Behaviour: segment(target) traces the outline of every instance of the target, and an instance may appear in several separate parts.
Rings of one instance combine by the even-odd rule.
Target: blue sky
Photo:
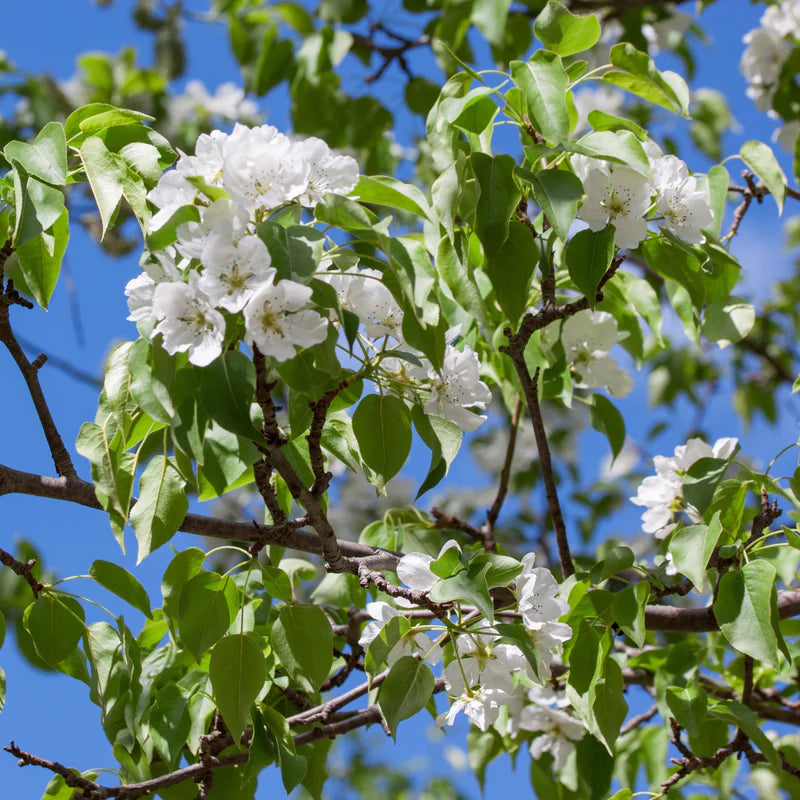
[[[116,261],[106,257],[76,226],[67,255],[67,281],[62,280],[48,313],[14,310],[17,332],[49,353],[68,359],[88,372],[99,373],[111,342],[135,337],[135,328],[127,321],[123,285],[138,272],[136,255]],[[0,743],[14,738],[20,747],[80,768],[113,765],[110,749],[98,726],[98,709],[87,702],[87,687],[64,676],[34,674],[9,645],[0,652],[0,661],[8,674],[8,702],[0,717]],[[34,0],[6,5],[4,48],[13,62],[32,73],[46,71],[63,80],[73,74],[75,54],[89,50],[116,51],[129,43],[142,49],[140,58],[149,59],[149,40],[129,25],[127,2],[103,10],[87,0]],[[3,496],[3,534],[0,546],[11,550],[17,537],[34,541],[61,576],[85,573],[94,558],[119,560],[119,551],[104,517],[96,511],[32,498]],[[743,133],[726,135],[725,152],[735,152],[746,138],[769,140],[775,126],[744,96],[745,83],[738,70],[742,34],[757,24],[760,8],[742,0],[714,4],[702,18],[712,40],[708,50],[699,49],[699,69],[692,86],[714,86],[725,93]],[[35,473],[52,474],[52,464],[22,382],[6,354],[0,353],[5,427],[0,442],[0,462]],[[770,280],[785,273],[790,261],[781,248],[781,226],[768,202],[752,208],[733,246],[745,267],[744,287],[762,295]],[[228,50],[224,26],[189,23],[189,76],[202,79],[209,88],[239,77]],[[71,446],[82,422],[94,418],[96,392],[47,366],[40,375],[64,437]],[[442,747],[429,745],[428,722],[420,718],[401,725],[397,750],[382,750],[397,764],[413,758],[416,772],[422,759],[436,772],[446,769]],[[39,797],[48,776],[32,767],[18,769],[12,757],[0,753],[0,780],[8,797]],[[525,756],[514,773],[504,759],[489,768],[487,797],[499,797],[513,790],[526,797],[529,788]],[[758,422],[744,440],[752,455],[766,461],[785,444],[797,438],[797,428],[788,426],[777,433]],[[135,550],[123,561],[143,582],[158,606],[160,576],[171,555],[166,547],[151,556],[142,568],[134,569]],[[708,417],[711,436],[736,435],[726,396],[720,398],[710,407]],[[284,93],[261,102],[269,121],[285,129],[288,117]],[[632,395],[618,404],[626,418],[635,417],[647,398],[643,378]],[[598,461],[607,447],[599,435],[589,432],[581,440],[587,456]],[[478,797],[477,782],[467,773],[452,774],[458,786],[471,797]],[[472,466],[466,460],[454,468],[454,480],[473,482]],[[402,104],[400,82],[391,80],[383,102]],[[68,281],[73,284],[84,341],[74,327]],[[463,747],[466,728],[462,725],[444,739],[447,746]],[[258,797],[268,797],[267,787],[282,792],[273,775],[264,777]],[[785,418],[797,420],[797,402],[787,396],[781,400],[790,412]],[[639,511],[631,507],[623,523],[634,532]],[[398,132],[401,143],[422,132],[405,125]],[[702,171],[709,165],[705,157],[687,158],[691,168]],[[181,533],[172,542],[178,550],[197,542]],[[662,452],[669,452],[681,441],[665,437]],[[194,0],[186,5],[202,11],[203,0]],[[385,748],[380,730],[369,735]],[[88,465],[77,460],[79,472],[88,476]],[[728,166],[735,180],[739,166],[733,161]],[[789,175],[792,168],[784,153],[784,167]],[[390,17],[395,4],[386,4],[386,15]],[[426,69],[426,62],[416,62],[415,69]],[[141,621],[131,614],[134,630]],[[75,592],[85,588],[75,581]],[[685,131],[675,133],[685,141]]]

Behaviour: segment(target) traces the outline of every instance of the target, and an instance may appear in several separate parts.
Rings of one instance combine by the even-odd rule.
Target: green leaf
[[[484,319],[486,315],[484,304],[468,264],[469,252],[464,253],[464,259],[453,244],[448,236],[442,236],[437,249],[436,268],[445,283],[451,291],[454,298],[464,310],[479,320]]]
[[[612,613],[615,620],[626,634],[639,649],[643,646],[646,636],[645,622],[644,617],[645,609],[649,595],[649,587],[647,581],[641,581],[634,586],[629,586],[616,593],[612,602]]]
[[[242,352],[233,350],[226,352],[206,367],[195,367],[193,372],[198,394],[212,419],[225,429],[249,439],[260,439],[261,435],[251,421],[250,408],[255,398],[255,368],[249,358]]]
[[[432,695],[435,683],[433,673],[428,665],[409,655],[401,657],[394,663],[380,689],[377,702],[385,719],[395,741],[398,724],[403,720],[411,717],[423,709]]]
[[[537,17],[534,26],[534,33],[546,47],[562,56],[567,56],[587,50],[597,43],[601,34],[600,24],[595,16],[583,16],[573,15],[562,3],[551,0]]]
[[[30,635],[36,652],[43,661],[52,666],[66,658],[74,651],[86,629],[84,611],[80,604],[72,598],[48,593],[41,595],[25,609],[23,617],[25,628]]]
[[[625,441],[626,431],[624,419],[619,411],[608,398],[600,394],[593,394],[592,399],[592,404],[589,408],[590,422],[594,429],[605,434],[611,447],[613,460],[617,457],[621,451]]]
[[[684,498],[702,514],[707,509],[711,502],[715,491],[727,469],[730,459],[704,457],[692,464],[684,477],[683,484]]]
[[[48,183],[60,186],[66,183],[67,158],[66,143],[63,126],[59,123],[54,121],[47,124],[38,134],[34,140],[33,144],[17,141],[9,142],[5,147],[4,154],[9,164],[13,160],[21,164],[27,173]]]
[[[238,608],[239,593],[232,579],[209,572],[200,572],[185,583],[180,594],[178,628],[183,643],[199,663],[206,651],[226,633]]]
[[[710,713],[722,719],[731,725],[741,728],[761,751],[776,770],[780,769],[780,757],[774,746],[761,727],[761,722],[754,710],[737,701],[724,700],[718,702],[710,709]]]
[[[569,83],[569,78],[563,67],[560,56],[556,53],[545,50],[538,50],[528,62],[512,61],[510,65],[513,80],[525,97],[528,113],[534,128],[550,144],[557,145],[567,140],[569,136],[569,119],[566,100],[566,94]]]
[[[475,606],[489,621],[493,620],[493,605],[489,594],[486,576],[491,568],[489,563],[472,562],[466,570],[462,570],[450,577],[438,581],[434,585],[429,594],[430,599],[438,603],[442,603],[461,600]]]
[[[401,182],[391,177],[383,176],[370,176],[362,175],[352,194],[362,203],[370,203],[409,212],[418,217],[431,219],[431,210],[424,193],[414,185]]]
[[[282,779],[287,796],[303,779],[306,773],[307,765],[306,759],[302,756],[297,754],[291,730],[285,718],[278,711],[266,705],[260,710],[254,707],[253,712],[254,722],[263,714],[263,722],[275,741],[277,758],[281,771]]]
[[[382,626],[377,635],[368,645],[364,660],[365,670],[368,676],[373,677],[379,672],[387,661],[389,655],[396,645],[408,632],[410,628],[410,621],[401,614],[390,618],[388,622]]]
[[[58,279],[62,262],[69,239],[68,213],[66,208],[62,207],[60,215],[49,231],[43,231],[40,235],[17,246],[15,251],[21,272],[27,285],[34,297],[43,309],[47,309]]]
[[[164,573],[161,584],[161,590],[164,601],[162,610],[171,630],[175,631],[180,615],[180,595],[185,585],[189,580],[200,572],[206,554],[198,548],[192,547],[176,554],[167,567]]]
[[[117,564],[103,560],[95,560],[89,570],[89,574],[102,586],[121,598],[148,617],[152,619],[152,614],[150,600],[146,591],[142,585],[128,570]]]
[[[620,730],[628,711],[628,706],[623,696],[624,686],[621,667],[613,658],[607,657],[605,661],[602,676],[593,686],[594,696],[594,701],[592,705],[592,712],[600,739],[611,755],[619,735]]]
[[[764,143],[756,140],[749,140],[740,147],[740,156],[747,165],[762,181],[774,198],[778,208],[779,214],[781,214],[786,193],[787,179],[771,148]]]
[[[405,463],[410,451],[412,438],[410,414],[405,404],[399,398],[388,395],[384,396],[372,394],[362,399],[353,415],[353,429],[363,461],[379,475],[384,483],[396,474]]]
[[[508,228],[508,239],[488,257],[485,268],[496,294],[498,303],[512,325],[516,325],[529,303],[531,278],[539,255],[536,243],[529,228],[521,222],[511,221]]]
[[[185,490],[185,482],[169,459],[164,456],[154,456],[149,463],[140,478],[140,495],[130,514],[130,519],[138,544],[137,564],[142,562],[148,555],[166,542],[176,533],[188,511],[188,501]]]
[[[482,244],[487,258],[491,258],[497,252],[508,236],[510,219],[519,202],[520,192],[514,180],[514,159],[506,154],[494,157],[481,153],[471,153],[470,160],[479,188],[479,193],[475,215],[474,230]]]
[[[153,117],[134,110],[118,108],[112,105],[104,103],[92,103],[77,109],[69,115],[64,125],[65,134],[68,141],[71,145],[76,146],[88,135],[92,135],[112,127],[140,123],[144,121],[154,121]]]
[[[268,248],[273,266],[277,271],[278,277],[282,279],[286,278],[305,283],[318,267],[321,259],[324,241],[324,236],[322,232],[307,226],[284,226],[271,220],[257,225],[257,232]]]
[[[128,517],[131,500],[136,459],[132,454],[121,452],[118,444],[117,427],[110,414],[102,426],[95,423],[83,423],[76,441],[76,448],[79,453],[90,461],[92,478],[97,498],[104,509],[109,515],[112,529],[124,553],[123,529]]]
[[[267,566],[258,562],[261,570],[262,581],[266,590],[272,598],[279,599],[286,603],[292,603],[292,589],[290,579],[286,572],[276,567]]]
[[[755,325],[756,318],[755,309],[747,300],[731,295],[727,300],[711,303],[706,306],[703,327],[703,332],[708,339],[717,343],[721,349],[746,337]]]
[[[609,71],[602,76],[604,80],[676,113],[688,116],[689,92],[683,79],[675,73],[658,71],[651,57],[637,49],[627,41],[613,46],[610,51],[611,63],[623,71]]]
[[[551,169],[539,171],[530,175],[531,184],[534,198],[539,205],[561,241],[566,241],[570,227],[576,216],[578,202],[583,195],[583,187],[581,182],[573,173],[562,170]]]
[[[650,176],[650,167],[648,158],[638,137],[634,133],[625,130],[621,131],[597,131],[588,133],[576,142],[566,142],[563,147],[564,150],[611,162],[615,164],[624,164],[646,176]]]
[[[103,237],[118,207],[123,194],[123,185],[120,167],[117,156],[109,151],[101,138],[91,135],[82,145],[80,149],[80,156],[101,216],[102,225],[101,238]]]
[[[713,609],[715,617],[725,637],[733,647],[759,661],[777,668],[778,664],[777,654],[779,633],[777,629],[778,616],[775,583],[776,569],[764,559],[748,562],[740,571],[729,571],[722,576]]]
[[[700,732],[706,718],[707,704],[707,696],[704,690],[700,689],[695,685],[684,688],[673,686],[668,687],[666,691],[666,701],[672,714],[680,725],[685,728],[690,736],[697,736]]]
[[[225,637],[216,643],[212,651],[209,666],[209,675],[212,686],[214,699],[233,738],[234,743],[238,744],[247,723],[248,714],[252,706],[262,692],[267,675],[266,659],[254,634],[244,633]]]
[[[690,579],[694,585],[701,593],[706,594],[710,589],[705,578],[706,567],[723,531],[718,511],[707,526],[701,524],[680,528],[671,538],[669,544],[669,550],[673,557],[676,568]]]
[[[614,240],[615,230],[613,225],[609,224],[603,230],[596,232],[589,230],[579,231],[567,244],[565,250],[566,265],[570,276],[576,286],[594,306],[598,285],[610,266],[614,252]]]
[[[301,686],[305,692],[316,692],[327,677],[331,667],[333,658],[333,635],[330,624],[322,609],[313,605],[286,605],[281,608],[279,615],[270,632],[270,643],[281,664],[292,680]]]

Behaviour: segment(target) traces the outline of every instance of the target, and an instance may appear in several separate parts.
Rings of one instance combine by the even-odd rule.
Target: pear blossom
[[[501,690],[482,686],[477,689],[464,691],[453,699],[448,710],[437,717],[435,721],[436,727],[452,726],[458,714],[463,711],[473,724],[484,732],[498,720],[501,706],[509,704],[512,696]]]
[[[483,410],[491,400],[491,392],[486,384],[480,380],[480,362],[477,355],[470,347],[466,346],[460,351],[452,345],[447,345],[442,367],[438,372],[431,367],[428,374],[432,382],[431,394],[424,410],[430,414],[437,414],[452,422],[464,431],[471,432],[478,428],[488,417],[469,411],[472,406]]]
[[[270,267],[271,261],[269,252],[264,242],[259,237],[251,235],[245,236],[237,242],[231,242],[229,236],[216,231],[208,239],[202,255],[203,272],[199,284],[215,306],[234,312],[240,311],[252,296],[260,282],[274,276],[275,270]]]
[[[190,271],[188,283],[178,282],[161,283],[156,286],[153,297],[153,314],[159,321],[153,333],[162,333],[164,348],[171,354],[188,351],[190,362],[197,366],[207,366],[221,354],[225,328],[224,318],[211,304],[209,299],[199,286],[199,274]]]
[[[299,347],[309,347],[325,340],[329,322],[315,311],[302,309],[311,299],[312,290],[307,286],[288,280],[282,280],[275,283],[275,270],[271,270],[244,307],[245,341],[249,344],[258,346],[262,352],[280,362],[293,357]]]
[[[563,600],[556,597],[559,590],[558,583],[550,570],[546,568],[537,568],[533,566],[535,562],[535,554],[529,553],[522,558],[523,572],[517,577],[516,588],[518,600],[518,608],[525,626],[530,629],[539,624],[554,621],[569,611],[569,605]]]
[[[593,231],[600,231],[610,222],[615,227],[615,244],[622,249],[635,247],[645,238],[647,230],[644,216],[647,212],[651,202],[652,186],[644,176],[629,167],[617,165],[611,172],[598,167],[591,168],[583,182],[586,195],[577,215],[587,222]]]
[[[165,224],[179,208],[194,203],[198,193],[197,189],[182,175],[175,170],[170,170],[161,177],[155,187],[148,192],[147,199],[160,210],[148,221],[148,226],[151,232],[157,230]]]
[[[300,161],[309,165],[309,171],[306,188],[297,198],[302,205],[309,207],[315,206],[326,192],[343,195],[349,194],[355,187],[359,178],[359,170],[357,162],[351,156],[335,155],[324,141],[315,137],[310,138],[294,143],[292,147],[292,155]]]
[[[696,178],[690,176],[685,178],[676,185],[666,187],[661,191],[657,203],[658,210],[664,217],[663,227],[688,244],[698,244],[703,242],[705,238],[701,230],[713,222],[714,215],[705,193],[697,188]]]
[[[627,333],[618,331],[616,320],[607,312],[586,309],[565,320],[562,326],[561,339],[568,360],[581,380],[575,385],[581,388],[594,388],[605,387],[612,396],[623,397],[631,391],[633,383],[629,375],[618,366],[616,362],[608,353],[615,344],[627,337]]]
[[[712,447],[699,438],[693,438],[684,445],[676,447],[673,457],[657,456],[653,459],[656,475],[645,478],[638,488],[636,497],[629,498],[633,504],[647,508],[641,518],[643,523],[642,527],[645,532],[652,533],[659,539],[667,536],[675,528],[674,515],[678,512],[684,511],[693,522],[699,522],[699,517],[695,509],[683,501],[683,475],[695,463],[702,458],[728,459],[733,455],[738,444],[738,439],[728,437],[717,440]]]
[[[272,126],[263,125],[244,134],[239,146],[227,150],[223,170],[223,185],[233,200],[250,212],[275,208],[298,197],[307,190],[311,165],[293,155],[291,140]]]
[[[403,311],[389,290],[382,282],[382,276],[379,271],[372,269],[358,270],[358,277],[353,278],[347,291],[346,298],[350,310],[357,315],[365,327],[366,335],[371,338],[381,338],[389,335],[398,341],[402,341],[402,331]]]
[[[185,120],[200,118],[255,121],[258,117],[258,107],[254,102],[245,98],[244,90],[231,82],[226,82],[218,86],[212,96],[200,80],[192,80],[187,83],[183,94],[171,97],[167,109],[168,116],[172,125]]]
[[[523,708],[520,714],[519,727],[524,730],[542,733],[531,741],[530,750],[531,755],[536,761],[547,751],[553,756],[555,770],[563,769],[569,756],[574,750],[574,743],[582,739],[585,732],[583,723],[561,710],[534,704]]]
[[[670,16],[652,23],[646,23],[642,25],[642,33],[648,43],[648,50],[651,55],[657,55],[660,51],[677,46],[692,22],[691,16],[685,13],[677,11],[673,8]]]
[[[510,695],[514,690],[513,673],[521,671],[528,672],[528,663],[520,648],[514,645],[496,642],[499,634],[493,627],[482,627],[480,633],[473,632],[459,636],[456,641],[456,648],[461,663],[459,669],[453,669],[445,674],[448,689],[460,693],[466,685],[471,687],[480,684],[489,688],[500,689]]]
[[[202,258],[203,252],[212,233],[220,237],[226,237],[229,242],[234,243],[247,232],[249,214],[227,198],[220,198],[200,210],[201,218],[199,222],[191,221],[180,224],[176,230],[177,239],[175,247],[181,254],[188,258]]]

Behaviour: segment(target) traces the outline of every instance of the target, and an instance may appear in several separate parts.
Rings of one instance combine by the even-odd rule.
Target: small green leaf
[[[583,195],[583,187],[580,180],[573,173],[562,170],[543,170],[529,174],[534,198],[539,205],[561,241],[566,241],[570,227],[576,216],[578,202]]]
[[[566,244],[565,255],[568,272],[576,287],[583,293],[593,306],[600,281],[610,266],[614,252],[615,227],[609,224],[603,230],[596,232],[589,230],[580,231]]]
[[[249,439],[260,438],[260,434],[251,421],[250,410],[251,404],[255,399],[255,368],[249,358],[240,351],[233,350],[225,353],[206,367],[194,368],[193,373],[198,393],[211,418],[225,429]]]
[[[291,678],[306,691],[316,692],[327,677],[331,667],[333,656],[333,633],[329,622],[322,609],[316,605],[283,605],[270,633],[270,643],[282,666]]]
[[[721,349],[746,337],[755,325],[756,316],[754,307],[747,301],[738,297],[730,296],[727,300],[711,303],[706,306],[703,327],[703,332],[708,339],[717,343]]]
[[[777,600],[775,585],[775,568],[763,559],[748,562],[741,571],[729,571],[722,576],[713,609],[715,617],[725,637],[733,647],[759,661],[777,668],[778,662]]]
[[[669,544],[669,550],[672,555],[675,566],[680,572],[687,576],[701,593],[706,594],[710,589],[705,578],[706,567],[723,531],[718,511],[708,526],[700,524],[681,528],[671,537]]]
[[[139,497],[130,514],[130,521],[138,542],[137,564],[142,562],[148,555],[169,540],[178,530],[188,510],[188,501],[185,490],[185,482],[171,461],[166,456],[155,456],[150,461],[141,476]]]
[[[605,434],[611,447],[613,460],[617,457],[621,451],[625,441],[626,431],[624,419],[619,411],[608,398],[600,394],[593,394],[592,399],[592,404],[589,409],[591,426],[596,430]]]
[[[751,170],[761,179],[766,187],[773,196],[777,205],[779,213],[782,213],[783,205],[786,193],[787,181],[786,177],[771,148],[764,143],[756,140],[749,140],[740,147],[740,156]]]
[[[188,581],[200,572],[206,554],[198,548],[192,547],[176,554],[167,567],[164,573],[161,584],[161,591],[164,599],[163,608],[163,613],[170,627],[174,631],[178,622],[180,614],[179,605],[181,592]]]
[[[412,438],[410,414],[405,404],[399,398],[389,395],[384,396],[372,394],[362,399],[353,415],[353,429],[362,458],[367,465],[379,475],[384,483],[396,474],[405,463],[410,451]]]
[[[183,643],[199,663],[206,651],[220,639],[228,629],[238,608],[239,593],[232,579],[209,572],[200,572],[185,583],[180,594],[178,628]]]
[[[409,212],[416,216],[430,219],[431,213],[429,205],[423,192],[412,184],[407,184],[387,176],[365,176],[360,176],[359,183],[353,191],[354,196],[362,203],[370,203]]]
[[[594,700],[592,707],[592,714],[601,739],[611,756],[620,731],[628,711],[628,706],[623,696],[624,686],[621,667],[613,658],[607,656],[600,678],[593,686]]]
[[[80,604],[73,598],[47,593],[41,595],[25,609],[23,619],[25,627],[30,635],[37,653],[41,659],[51,666],[55,666],[59,662],[66,658],[74,651],[86,629],[84,611]]]
[[[647,581],[641,581],[634,586],[629,586],[614,594],[614,598],[612,602],[612,613],[615,620],[623,631],[634,643],[638,647],[642,647],[646,637],[644,614],[649,594],[649,587]]]
[[[80,156],[100,213],[102,222],[101,239],[105,233],[118,207],[123,194],[123,184],[121,170],[118,156],[110,152],[100,137],[90,136],[82,145],[80,149]]]
[[[485,269],[497,296],[497,302],[511,324],[515,326],[528,305],[531,279],[539,255],[535,241],[529,228],[521,222],[511,221],[508,228],[508,237],[502,245],[488,257]]]
[[[19,162],[28,174],[53,185],[60,186],[66,183],[67,158],[66,143],[63,126],[58,122],[53,121],[47,124],[38,134],[34,140],[33,144],[17,141],[9,142],[5,147],[4,154],[9,164],[13,160]]]
[[[528,62],[512,61],[510,65],[513,80],[525,97],[528,113],[534,128],[540,133],[549,144],[560,144],[569,138],[569,119],[566,100],[566,94],[569,83],[569,79],[558,54],[547,50],[537,50]]]
[[[690,736],[697,736],[700,732],[706,718],[707,704],[707,696],[705,691],[693,685],[685,688],[673,686],[668,687],[666,691],[666,701],[669,708],[678,723],[685,728]]]
[[[546,47],[562,56],[567,56],[587,50],[597,43],[601,34],[600,24],[595,16],[580,16],[572,14],[562,3],[551,0],[537,17],[534,26],[535,35]]]
[[[233,738],[234,743],[238,743],[246,726],[249,712],[252,706],[262,692],[267,675],[267,669],[264,654],[255,636],[248,633],[227,636],[216,643],[212,651],[209,666],[209,675],[212,686],[214,699]]]
[[[715,491],[727,470],[730,459],[724,459],[708,457],[704,457],[692,464],[684,477],[683,488],[685,499],[701,513],[705,512],[712,500]]]
[[[101,585],[127,602],[146,616],[152,618],[152,614],[150,600],[146,591],[140,582],[127,570],[121,566],[111,562],[102,560],[95,560],[89,570],[89,574]]]
[[[403,656],[394,663],[380,689],[377,702],[385,719],[395,741],[398,724],[403,720],[411,717],[423,709],[432,695],[435,683],[433,673],[428,665],[419,661],[412,656]]]
[[[474,230],[482,244],[487,258],[493,257],[508,237],[510,219],[520,199],[520,192],[514,179],[514,160],[511,156],[503,155],[492,157],[483,153],[472,153],[470,159],[476,178],[479,189],[479,193],[475,215]]]
[[[58,279],[62,262],[69,239],[69,226],[67,209],[62,207],[60,215],[49,231],[44,231],[36,237],[17,246],[15,252],[24,280],[34,297],[43,309],[47,309]]]
[[[466,570],[462,570],[450,577],[440,580],[434,585],[429,594],[430,599],[435,602],[442,603],[460,600],[476,606],[490,622],[493,618],[493,605],[489,594],[486,576],[492,566],[488,563],[482,563],[472,562]]]

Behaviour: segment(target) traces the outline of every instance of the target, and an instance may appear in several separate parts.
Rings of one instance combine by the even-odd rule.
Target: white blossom
[[[417,552],[408,553],[401,557],[396,568],[396,574],[407,587],[416,592],[428,592],[440,578],[431,571],[430,566],[434,560],[438,560],[447,550],[454,548],[460,552],[461,548],[455,540],[451,539],[442,546],[436,559],[429,555]],[[395,598],[399,601],[404,598]]]
[[[618,366],[616,362],[608,353],[615,344],[628,336],[627,332],[619,332],[615,318],[607,312],[586,309],[565,320],[562,326],[561,339],[567,359],[580,378],[580,382],[575,385],[581,388],[594,388],[605,387],[614,397],[623,397],[631,391],[633,383],[629,375]]]
[[[708,457],[722,459],[729,459],[736,449],[738,442],[736,438],[719,438],[712,447],[699,438],[693,438],[684,445],[676,447],[673,457],[657,456],[653,459],[656,475],[645,478],[638,488],[636,497],[629,498],[633,504],[647,508],[642,515],[642,528],[646,532],[655,534],[656,538],[665,538],[675,527],[673,520],[676,513],[683,511],[696,523],[699,519],[697,512],[690,505],[684,505],[683,494],[683,475],[695,463],[702,458]]]
[[[152,252],[146,250],[139,262],[143,270],[141,274],[127,283],[124,291],[127,298],[129,313],[128,320],[136,322],[153,318],[154,314],[152,306],[155,289],[158,284],[165,281],[182,281],[180,268],[175,264],[176,254],[174,248],[170,246],[163,250]]]
[[[688,176],[675,185],[669,186],[662,189],[657,202],[657,209],[664,216],[663,227],[688,244],[698,244],[704,241],[702,229],[714,221],[714,215],[704,191],[698,190],[695,177]]]
[[[309,170],[306,188],[297,198],[302,205],[309,207],[315,206],[326,192],[343,195],[349,194],[355,187],[359,178],[359,170],[357,162],[351,156],[335,155],[324,141],[315,137],[310,138],[294,143],[292,147],[292,156],[309,166]]]
[[[261,283],[244,308],[244,317],[247,343],[258,347],[265,356],[270,356],[279,362],[292,358],[299,347],[309,347],[325,340],[329,322],[315,311],[302,309],[311,299],[312,290],[307,286],[288,280],[274,282],[275,272],[271,270],[269,275]]]
[[[529,747],[533,759],[538,760],[544,752],[548,752],[553,756],[555,770],[562,770],[569,756],[574,751],[574,743],[583,737],[585,729],[582,723],[563,711],[535,704],[524,707],[520,714],[519,727],[524,730],[542,733],[534,739]]]
[[[149,230],[153,231],[158,230],[180,207],[193,204],[197,195],[197,190],[186,178],[175,170],[171,170],[163,174],[155,187],[148,192],[147,199],[160,210],[148,221]]]
[[[201,218],[199,222],[191,221],[180,224],[176,229],[177,241],[174,247],[187,258],[201,258],[212,233],[219,238],[224,236],[232,245],[246,233],[249,219],[248,213],[226,198],[220,198],[200,210]]]
[[[212,96],[200,80],[192,80],[187,83],[183,94],[172,97],[166,108],[170,123],[174,126],[181,121],[195,119],[219,119],[249,121],[255,121],[258,117],[258,107],[254,102],[245,98],[244,90],[229,81],[218,86]]]
[[[518,601],[518,609],[522,617],[523,623],[527,628],[533,628],[537,624],[554,621],[569,611],[569,606],[565,601],[556,597],[559,590],[558,583],[550,570],[546,568],[534,568],[535,556],[532,552],[523,557],[523,571],[517,579],[516,584],[516,589]]]
[[[236,147],[227,149],[223,170],[223,184],[229,195],[241,206],[252,212],[275,208],[298,197],[307,190],[310,164],[293,156],[291,140],[272,126],[262,125],[241,135]]]
[[[669,17],[650,23],[643,24],[641,31],[648,43],[648,50],[652,56],[668,48],[673,48],[678,45],[692,21],[691,15],[673,10]]]
[[[778,6],[769,8],[761,18],[761,27],[751,30],[744,36],[743,41],[747,45],[740,62],[740,69],[748,83],[747,95],[755,101],[758,109],[764,111],[771,109],[773,95],[784,62],[792,50],[790,38],[800,36],[796,26],[796,20],[800,13],[797,2],[785,2]]]
[[[645,177],[628,166],[617,166],[610,172],[597,167],[591,168],[583,182],[586,195],[577,215],[587,222],[593,231],[600,231],[610,222],[615,227],[615,244],[622,249],[636,247],[645,237],[647,229],[644,217],[650,205],[652,192],[652,187]]]
[[[221,354],[225,328],[224,318],[211,304],[208,298],[199,286],[199,274],[191,271],[188,283],[178,282],[160,283],[155,289],[153,299],[153,315],[160,320],[153,333],[162,333],[164,348],[171,354],[189,351],[189,361],[197,366],[206,366]]]
[[[269,252],[264,242],[259,237],[251,235],[245,236],[237,242],[232,242],[229,236],[216,230],[209,238],[202,254],[203,273],[199,284],[209,297],[214,305],[232,312],[240,311],[251,297],[261,281],[267,280],[270,276],[274,276],[274,270],[270,268],[271,261]]]
[[[349,308],[365,326],[366,335],[371,338],[381,338],[389,335],[398,341],[402,341],[402,330],[403,312],[393,295],[383,283],[381,273],[373,269],[358,270],[358,275],[354,276],[347,291],[346,298]]]
[[[431,368],[429,374],[432,384],[430,397],[425,407],[425,411],[430,414],[438,414],[467,432],[474,431],[488,418],[484,415],[480,415],[468,410],[473,407],[484,409],[491,400],[491,392],[486,384],[480,380],[480,362],[476,353],[467,346],[461,351],[451,345],[447,345],[441,370],[437,371]]]

